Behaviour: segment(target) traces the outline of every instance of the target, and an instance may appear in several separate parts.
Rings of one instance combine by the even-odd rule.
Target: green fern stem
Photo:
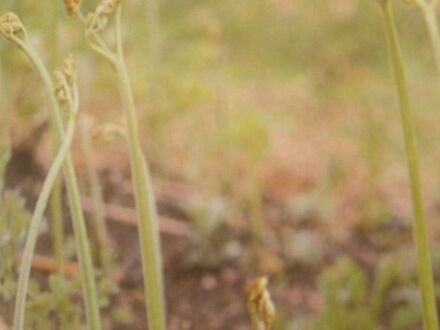
[[[64,257],[64,236],[63,221],[62,198],[62,183],[61,178],[58,178],[53,186],[50,201],[50,224],[52,244],[52,251],[57,271],[61,273],[65,262]],[[54,69],[58,62],[59,52],[58,36],[59,14],[59,7],[58,2],[53,2],[50,0],[49,11],[50,16],[49,23],[50,27],[49,31],[51,62],[51,67]],[[55,123],[51,122],[52,147],[52,153],[55,157],[58,147],[57,128]]]
[[[25,325],[26,297],[27,294],[32,260],[39,232],[44,216],[44,212],[49,200],[50,194],[62,167],[64,161],[67,155],[73,137],[75,122],[73,112],[69,114],[68,126],[65,133],[64,140],[51,166],[40,193],[31,221],[27,239],[25,245],[23,256],[20,268],[14,314],[13,330],[23,330]]]
[[[146,296],[146,305],[149,325],[149,329],[158,330],[166,330],[165,312],[164,289],[162,270],[162,263],[156,204],[149,171],[141,146],[138,129],[138,124],[131,84],[127,70],[122,47],[121,24],[122,9],[119,4],[116,14],[116,34],[117,59],[115,62],[115,68],[119,79],[119,86],[122,100],[125,111],[126,120],[128,131],[128,140],[131,163],[132,181],[135,194],[135,201],[138,214],[139,230],[138,229],[140,239],[145,292]]]
[[[67,154],[64,166],[64,170],[69,202],[75,237],[75,241],[80,267],[80,271],[82,286],[82,290],[85,306],[87,321],[89,329],[94,330],[102,330],[101,324],[98,297],[93,266],[81,202],[80,194],[75,171],[71,157]],[[35,50],[26,43],[15,37],[14,42],[24,51],[40,76],[47,90],[52,112],[52,116],[56,126],[58,138],[61,141],[64,131],[64,127],[59,107],[53,92],[54,88],[48,72]]]
[[[423,305],[423,317],[425,330],[438,330],[438,320],[436,302],[428,240],[426,220],[423,204],[420,179],[416,135],[408,91],[406,75],[402,59],[400,45],[393,17],[391,1],[386,0],[381,3],[385,20],[386,34],[388,39],[390,55],[395,77],[401,112],[401,119],[404,136],[413,208],[413,233],[416,247],[417,259],[418,276]]]

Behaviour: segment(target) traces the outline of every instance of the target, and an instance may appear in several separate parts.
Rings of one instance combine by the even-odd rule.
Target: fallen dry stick
[[[153,181],[154,191],[157,199],[162,199],[170,201],[177,203],[184,200],[190,196],[193,196],[200,192],[199,190],[195,190],[192,186],[181,182],[171,181],[164,179],[154,178]],[[130,180],[126,179],[122,185],[124,193],[133,194],[133,188]]]
[[[54,273],[58,270],[54,260],[50,257],[39,255],[34,255],[33,259],[31,264],[32,268],[45,273]],[[63,274],[68,278],[72,278],[76,276],[79,270],[78,264],[74,262],[68,262],[64,264],[63,270]],[[17,255],[17,261],[21,263],[22,257],[21,253]]]
[[[31,264],[32,268],[43,273],[49,274],[57,272],[57,266],[53,258],[47,256],[39,255],[34,255],[33,259]],[[69,262],[64,265],[63,274],[68,278],[72,279],[78,274],[79,270],[79,265],[75,262]],[[117,283],[121,281],[125,275],[125,270],[121,267],[117,267],[111,274],[111,279]],[[16,256],[17,262],[21,262],[22,258],[22,254],[21,253]],[[0,318],[0,330],[5,330],[1,327],[2,325]]]
[[[137,218],[136,213],[133,209],[126,207],[105,203],[104,206],[105,214],[106,218],[115,221],[131,225],[137,225]],[[159,228],[161,232],[177,236],[187,236],[190,234],[190,230],[188,226],[184,223],[180,221],[167,217],[159,216]],[[92,212],[93,208],[93,204],[90,198],[84,196],[83,200],[83,204],[84,210],[88,213]]]
[[[137,224],[135,211],[127,207],[124,207],[112,204],[105,204],[104,207],[106,218],[110,219],[117,222],[135,226]],[[190,228],[185,223],[171,218],[160,216],[159,219],[159,226],[161,232],[173,235],[187,237],[190,233]],[[49,257],[41,255],[35,255],[32,260],[32,269],[34,269],[44,273],[55,273],[57,270],[56,265],[53,259]],[[67,262],[64,266],[63,273],[66,277],[71,278],[75,277],[79,271],[79,267],[77,263],[73,262]],[[90,198],[83,198],[83,206],[85,211],[89,213],[92,211],[92,203]],[[119,281],[122,277],[122,272],[117,270],[113,273],[114,280]],[[22,258],[22,254],[17,254],[17,261],[21,262]]]

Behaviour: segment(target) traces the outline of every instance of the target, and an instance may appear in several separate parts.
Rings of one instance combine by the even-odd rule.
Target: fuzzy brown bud
[[[79,12],[81,4],[81,0],[64,0],[64,4],[67,12],[70,16],[75,16]]]
[[[248,289],[247,302],[250,315],[255,327],[259,329],[270,330],[275,317],[275,307],[271,299],[270,293],[267,288],[268,281],[267,277],[263,276],[258,278],[253,281]]]

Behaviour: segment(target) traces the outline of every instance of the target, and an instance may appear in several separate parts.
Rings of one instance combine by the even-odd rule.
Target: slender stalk
[[[122,45],[121,27],[122,9],[120,5],[116,8],[116,22],[115,27],[117,54],[117,61],[115,66],[119,81],[119,85],[121,96],[125,111],[126,121],[128,129],[128,141],[130,153],[132,178],[135,194],[135,201],[138,214],[139,228],[139,232],[146,299],[146,305],[149,324],[149,329],[158,330],[166,330],[165,314],[164,289],[162,274],[162,264],[156,205],[149,170],[143,154],[138,131],[138,123],[133,95],[124,57]]]
[[[7,83],[9,74],[6,65],[7,62],[3,44],[0,44],[0,119],[2,123],[0,130],[2,134],[9,130],[9,122],[10,114],[9,116],[10,101],[10,97],[9,88]]]
[[[263,210],[263,199],[261,185],[255,169],[254,169],[250,179],[249,180],[249,200],[250,212],[251,226],[251,230],[255,252],[257,252],[263,242],[264,225]]]
[[[59,59],[59,40],[58,36],[59,18],[59,5],[58,1],[48,0],[46,5],[49,9],[49,40],[51,69],[55,69]]]
[[[418,276],[423,305],[423,312],[424,328],[428,330],[438,330],[438,320],[436,302],[428,240],[426,220],[423,203],[420,179],[416,136],[407,84],[406,75],[402,59],[400,45],[394,21],[391,4],[391,0],[384,0],[381,5],[383,11],[390,55],[395,77],[397,90],[400,103],[402,124],[404,136],[413,208],[413,233],[416,247],[417,259]]]
[[[370,227],[376,225],[378,220],[380,205],[375,197],[376,188],[379,181],[379,175],[381,166],[380,147],[380,142],[381,136],[379,135],[380,129],[377,118],[376,118],[374,109],[368,105],[363,112],[365,116],[364,120],[365,124],[365,132],[362,138],[362,144],[364,159],[367,165],[367,181],[366,179],[362,203],[362,215],[365,220],[363,223],[366,227]]]
[[[62,183],[60,177],[55,183],[52,190],[50,204],[51,235],[52,243],[52,251],[54,258],[57,271],[61,274],[64,263],[64,245],[62,199]],[[53,70],[58,62],[59,53],[58,48],[58,44],[59,6],[57,1],[54,2],[50,0],[47,5],[50,9],[49,12],[50,16],[49,23],[49,36],[50,44],[49,42],[51,57],[51,66]],[[58,148],[56,123],[52,122],[51,124],[52,146],[52,154],[55,155]]]
[[[150,172],[143,153],[139,135],[138,122],[133,94],[130,80],[124,57],[122,42],[122,11],[121,2],[116,1],[102,1],[91,15],[86,20],[79,9],[74,11],[85,26],[87,40],[91,48],[110,63],[114,68],[117,74],[119,88],[123,105],[128,132],[127,136],[130,156],[131,170],[139,227],[138,233],[140,242],[144,285],[149,329],[156,330],[166,330],[165,306],[160,237],[158,227],[157,213],[154,194],[152,187]],[[106,27],[110,14],[116,9],[115,35],[116,51],[111,49],[98,33]],[[67,6],[68,12],[71,7]]]
[[[82,290],[85,306],[88,325],[90,330],[101,330],[101,326],[99,306],[93,266],[84,218],[80,195],[75,171],[70,154],[67,154],[64,166],[64,170],[71,214],[75,236],[75,240],[78,257],[80,265],[80,272],[83,289]],[[16,45],[24,52],[34,66],[41,78],[47,90],[52,116],[56,124],[58,139],[61,140],[64,132],[64,127],[59,107],[53,92],[54,87],[47,70],[35,50],[26,42],[13,35],[11,38]]]
[[[149,81],[157,81],[157,74],[160,67],[160,0],[146,0],[147,17],[148,39],[148,65],[147,65]],[[156,85],[154,84],[149,84],[150,96],[153,102],[153,106],[156,103],[158,95],[157,94],[157,90],[155,88]]]
[[[64,251],[64,237],[62,203],[62,183],[59,177],[53,187],[50,202],[50,216],[51,224],[50,224],[52,244],[52,253],[54,258],[56,269],[58,273],[62,273],[63,267],[65,262]],[[52,154],[55,149],[55,143],[53,143],[52,150]],[[52,127],[52,135],[56,129]]]
[[[149,37],[149,61],[150,71],[156,70],[160,59],[160,5],[159,0],[146,0],[147,4],[147,17]]]
[[[8,94],[6,88],[7,84],[6,83],[7,79],[6,78],[6,73],[4,67],[4,54],[3,47],[4,46],[0,45],[0,117],[2,120],[6,119],[8,111],[7,112],[8,104],[7,96]],[[6,127],[2,127],[3,130]],[[4,126],[6,125],[1,125]]]
[[[26,298],[31,268],[31,264],[39,232],[43,219],[45,209],[48,203],[51,191],[55,183],[68,152],[73,136],[75,124],[75,113],[71,111],[69,118],[67,127],[62,145],[55,158],[51,166],[42,188],[30,223],[29,231],[24,250],[23,255],[18,282],[17,294],[15,302],[14,318],[13,325],[13,330],[23,330],[25,323]]]
[[[433,55],[438,74],[440,75],[440,35],[438,22],[435,10],[435,5],[437,4],[437,0],[430,0],[432,1],[424,0],[416,0],[416,4],[418,5],[422,12],[425,21],[429,36],[433,53]]]
[[[111,266],[111,250],[110,243],[103,205],[103,195],[98,176],[93,164],[93,149],[91,145],[90,137],[88,131],[87,119],[83,115],[80,120],[80,127],[81,145],[87,170],[87,178],[90,185],[90,192],[93,205],[93,211],[92,216],[98,244],[98,255],[99,263],[105,274],[108,274]]]

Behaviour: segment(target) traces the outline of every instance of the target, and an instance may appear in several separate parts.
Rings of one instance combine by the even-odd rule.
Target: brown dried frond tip
[[[89,14],[88,19],[88,28],[93,32],[98,32],[103,30],[106,26],[109,18],[112,14],[117,6],[123,1],[121,0],[102,0],[98,5],[93,13]]]
[[[66,102],[71,95],[71,90],[75,87],[76,79],[75,62],[73,56],[69,55],[64,61],[62,70],[56,70],[53,75],[54,86],[54,90],[55,96],[59,103],[62,104]]]
[[[255,328],[255,330],[270,330],[275,317],[275,307],[271,299],[270,293],[267,288],[268,280],[269,279],[265,276],[258,278],[251,283],[248,290],[247,301],[249,313]]]
[[[70,54],[64,61],[63,64],[63,73],[66,78],[67,82],[72,86],[74,83],[76,79],[75,61],[73,57],[74,56]]]
[[[81,0],[64,0],[64,4],[67,11],[70,16],[75,16],[79,11],[81,4]]]
[[[65,77],[63,73],[58,70],[54,72],[53,76],[54,86],[55,91],[54,89],[55,96],[57,100],[60,104],[64,104],[67,101],[69,92],[67,84],[65,82]]]
[[[0,33],[6,37],[7,39],[11,39],[12,37],[17,35],[20,33],[25,32],[25,29],[23,25],[17,15],[11,12],[8,12],[0,17]]]

